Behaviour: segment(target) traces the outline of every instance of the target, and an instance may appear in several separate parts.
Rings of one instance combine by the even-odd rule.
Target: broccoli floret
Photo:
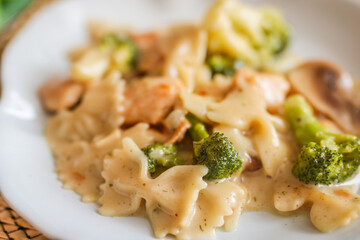
[[[339,182],[344,182],[347,178],[351,176],[357,171],[358,167],[360,164],[360,145],[358,140],[356,141],[347,141],[340,143],[339,148],[339,152],[342,154],[344,167],[341,176],[338,181]]]
[[[119,43],[119,37],[116,35],[112,33],[109,33],[103,36],[102,37],[100,41],[100,46],[104,47],[105,48],[110,48],[112,50],[116,49]]]
[[[229,140],[223,133],[215,132],[208,137],[201,140],[193,143],[194,150],[193,163],[199,165],[204,165],[209,169],[208,173],[203,178],[209,180],[221,179],[229,177],[235,172],[239,170],[242,165],[242,161],[239,156],[233,145]]]
[[[308,183],[322,184],[327,185],[338,182],[339,183],[343,182],[355,173],[360,163],[360,148],[358,142],[344,142],[332,149],[326,146],[326,141],[322,141],[319,143],[311,142],[303,146],[299,155],[297,161],[292,170],[293,175],[301,181]],[[330,147],[334,147],[332,143]]]
[[[118,36],[114,34],[110,33],[103,36],[100,42],[100,47],[107,51],[111,52],[112,56],[112,68],[116,69],[123,73],[127,73],[135,67],[138,61],[139,57],[139,51],[135,44],[129,37],[125,36]]]
[[[178,151],[175,145],[170,145],[154,144],[148,146],[144,148],[142,148],[142,150],[147,157],[148,159],[148,169],[151,174],[154,174],[158,169],[162,170],[167,169],[174,166],[184,164],[184,159],[177,155]]]
[[[341,174],[343,167],[342,155],[337,151],[313,142],[310,142],[302,147],[301,151],[298,157],[297,161],[292,170],[293,175],[299,179],[299,180],[308,184],[309,183],[323,184],[328,185],[338,180],[338,178]]]
[[[283,16],[276,11],[267,9],[262,10],[263,22],[263,26],[262,26],[264,34],[266,35],[266,39],[263,43],[262,47],[267,51],[270,56],[279,54],[285,50],[288,45],[290,38],[290,33],[289,26],[285,22]]]
[[[301,95],[293,95],[287,99],[284,106],[285,108],[285,115],[290,125],[292,131],[297,141],[302,145],[306,144],[310,142],[316,142],[318,143],[322,140],[334,141],[337,144],[348,142],[358,141],[358,138],[355,136],[347,134],[340,134],[332,133],[329,131],[322,125],[318,122],[313,113],[313,109]]]
[[[189,132],[193,141],[199,141],[203,139],[208,137],[209,135],[203,122],[194,115],[190,113],[189,112],[186,116],[186,118],[191,124],[191,128],[190,126]]]
[[[313,110],[303,97],[299,95],[295,95],[288,98],[285,103],[285,114],[295,138],[302,148],[292,172],[295,177],[306,183],[323,184],[327,185],[338,182],[343,182],[348,178],[353,175],[360,165],[360,140],[355,136],[347,134],[340,134],[332,133],[319,123],[313,114]]]
[[[229,57],[223,55],[217,54],[215,54],[208,57],[206,62],[209,67],[211,71],[212,77],[216,74],[221,74],[227,76],[233,76],[236,72],[238,70],[242,68],[243,63],[238,59],[233,59]]]
[[[204,177],[204,179],[211,180],[221,179],[229,177],[235,172],[239,170],[242,165],[242,161],[238,153],[235,149],[231,141],[222,133],[216,132],[209,135],[204,124],[194,115],[189,112],[186,116],[187,120],[191,123],[191,128],[188,130],[193,140],[193,164],[198,165],[205,165],[208,169],[208,173]]]

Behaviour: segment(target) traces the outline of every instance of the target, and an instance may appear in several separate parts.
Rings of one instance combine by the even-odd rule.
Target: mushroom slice
[[[344,131],[360,136],[360,95],[358,83],[355,82],[350,76],[337,66],[332,63],[323,61],[309,61],[301,65],[290,71],[287,75],[290,82],[294,90],[304,95],[313,106],[320,112],[327,116],[340,126]]]

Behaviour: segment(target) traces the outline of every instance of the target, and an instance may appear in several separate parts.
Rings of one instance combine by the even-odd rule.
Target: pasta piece
[[[189,225],[181,230],[177,237],[181,239],[208,237],[215,237],[215,229],[222,226],[227,231],[232,231],[236,228],[238,219],[247,200],[247,194],[245,189],[237,184],[227,180],[219,183],[210,182],[207,188],[200,191],[199,198],[196,204],[196,211],[194,217]]]
[[[164,75],[179,78],[182,82],[185,88],[190,92],[194,89],[197,72],[204,62],[206,54],[206,49],[207,35],[206,31],[193,27],[183,28],[183,29],[172,36],[172,40],[175,41],[175,46],[172,47],[170,54],[168,54],[166,62],[164,68]]]
[[[67,54],[67,56],[70,62],[74,62],[77,61],[89,51],[93,46],[92,44],[87,44],[89,45],[80,46],[70,50]]]
[[[164,138],[165,140],[165,136],[162,135],[154,130],[150,129],[150,127],[148,123],[139,123],[134,126],[123,131],[122,136],[124,138],[131,138],[136,144],[138,146],[141,148],[145,147],[156,142],[161,142]]]
[[[191,225],[195,208],[195,203],[198,198],[200,190],[205,188],[207,185],[201,178],[207,173],[207,169],[205,166],[197,165],[185,165],[183,166],[176,166],[169,169],[151,182],[149,182],[152,191],[149,193],[144,192],[144,196],[146,203],[147,212],[152,224],[154,231],[156,237],[164,237],[168,234],[177,235],[181,228]],[[166,219],[171,219],[172,220],[166,223]],[[167,217],[163,217],[163,213],[169,216]],[[148,194],[147,198],[145,194]]]
[[[207,117],[214,122],[219,123],[237,128],[244,130],[249,130],[254,122],[260,122],[266,126],[269,135],[275,135],[273,127],[268,125],[270,121],[269,116],[266,111],[264,102],[255,91],[252,91],[252,89],[247,89],[243,91],[233,91],[227,95],[223,101],[209,105],[208,110]],[[273,145],[277,145],[276,141]]]
[[[224,125],[227,125],[243,131],[247,131],[251,132],[254,145],[262,162],[266,174],[270,176],[274,176],[279,165],[283,162],[289,159],[290,147],[284,142],[280,140],[277,132],[271,121],[270,114],[266,112],[266,107],[263,98],[255,91],[251,88],[247,88],[242,91],[234,91],[228,94],[224,100],[218,103],[209,104],[209,109],[206,115],[211,121]]]
[[[209,49],[213,52],[223,52],[233,57],[239,57],[251,65],[258,66],[260,65],[260,60],[255,48],[248,47],[251,45],[249,40],[238,33],[243,33],[236,28],[237,26],[231,21],[251,22],[253,27],[257,25],[261,22],[261,16],[258,16],[257,12],[250,8],[245,10],[245,14],[243,11],[244,6],[240,6],[236,1],[217,1],[210,9],[204,19],[203,24],[209,33]],[[259,39],[259,33],[251,34]],[[242,29],[242,31],[248,31],[248,29]]]
[[[94,48],[89,50],[75,61],[73,63],[71,71],[71,78],[76,81],[81,82],[89,82],[101,79],[105,73],[110,63],[110,58],[108,53],[99,48]]]
[[[312,222],[316,228],[323,232],[329,232],[331,231],[347,225],[354,219],[358,218],[360,211],[360,200],[358,195],[344,190],[338,190],[345,194],[342,196],[333,196],[325,194],[318,192],[311,196],[313,203],[310,213],[310,218]]]
[[[293,211],[300,208],[306,203],[311,203],[310,218],[316,228],[323,232],[328,232],[349,224],[353,220],[357,218],[360,213],[360,199],[358,195],[349,190],[342,188],[324,187],[305,185],[296,180],[291,173],[291,165],[285,165],[280,168],[280,175],[275,183],[274,204],[276,209],[283,212]]]
[[[211,96],[216,98],[217,99],[221,99],[230,91],[234,88],[234,83],[232,79],[230,77],[219,74],[216,74],[213,78],[209,77],[204,73],[205,76],[198,76],[194,92],[195,92],[203,96]],[[208,67],[207,70],[209,71]]]
[[[106,182],[102,185],[103,195],[100,199],[101,206],[99,212],[106,215],[128,215],[134,213],[140,206],[141,199],[145,199],[146,203],[146,210],[152,224],[156,237],[163,237],[170,233],[176,235],[183,226],[187,226],[192,219],[196,201],[200,190],[205,188],[207,184],[201,179],[207,172],[207,167],[191,165],[176,166],[167,170],[155,179],[150,179],[147,167],[147,158],[134,142],[129,138],[123,139],[123,148],[119,150],[115,150],[112,157],[108,156],[105,160],[102,174]]]
[[[242,172],[240,179],[242,185],[247,189],[248,193],[248,201],[245,207],[245,211],[260,211],[277,212],[274,206],[274,202],[273,198],[274,194],[274,178],[270,178],[265,175],[263,169],[258,171],[246,171]]]
[[[182,100],[184,106],[187,110],[195,115],[200,119],[205,122],[209,122],[209,119],[207,118],[208,106],[214,102],[216,100],[212,97],[208,96],[201,96],[193,93],[189,93],[185,91],[182,91],[180,96]]]
[[[117,149],[122,147],[122,139],[126,137],[131,137],[141,148],[154,143],[156,136],[153,131],[149,129],[149,125],[144,123],[140,123],[127,130],[123,131],[117,129],[106,135],[97,135],[92,142],[78,141],[71,143],[55,143],[51,145],[53,151],[56,156],[56,165],[60,180],[64,183],[64,187],[68,189],[72,189],[81,195],[84,202],[96,202],[100,195],[99,186],[105,181],[101,175],[104,157],[112,153],[113,149]]]
[[[82,102],[78,108],[71,112],[64,110],[49,120],[45,131],[49,139],[58,139],[64,141],[70,141],[81,140],[90,141],[97,135],[106,133],[120,126],[124,122],[123,113],[124,109],[123,104],[124,99],[123,94],[125,83],[120,77],[119,73],[113,72],[105,79],[91,87],[85,95]]]
[[[54,152],[57,156],[56,161],[57,171],[59,175],[59,179],[64,183],[64,187],[75,191],[82,196],[82,200],[85,202],[96,202],[100,195],[99,186],[104,181],[101,175],[102,166],[102,162],[105,155],[111,152],[113,148],[121,147],[121,134],[118,129],[107,136],[100,138],[92,143],[90,143],[83,141],[78,141],[68,144],[64,144],[52,147]]]

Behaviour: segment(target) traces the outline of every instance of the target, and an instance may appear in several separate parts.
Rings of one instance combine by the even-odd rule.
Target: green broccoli
[[[142,148],[142,150],[147,157],[148,159],[148,169],[151,174],[154,174],[159,168],[162,172],[162,170],[167,169],[174,166],[184,164],[184,159],[177,155],[178,151],[175,145],[170,145],[154,144],[148,146],[144,148]]]
[[[187,120],[191,123],[191,128],[188,130],[193,140],[193,164],[198,165],[205,165],[209,169],[208,173],[204,177],[204,179],[211,180],[226,178],[230,176],[235,172],[240,169],[242,165],[242,161],[240,158],[238,153],[229,139],[222,133],[216,132],[209,135],[204,124],[193,114],[190,113],[186,115]]]
[[[355,136],[347,134],[340,134],[332,133],[319,123],[315,117],[311,107],[301,95],[295,95],[288,98],[285,103],[285,113],[291,129],[297,141],[302,147],[301,151],[293,168],[292,172],[295,177],[306,183],[323,184],[328,185],[336,182],[341,183],[354,174],[360,164],[360,140]]]
[[[233,59],[224,55],[216,54],[215,54],[208,57],[206,62],[209,67],[211,71],[212,77],[216,74],[221,74],[227,76],[233,76],[236,72],[237,70],[241,69],[243,64],[240,60],[236,59]]]
[[[233,145],[229,140],[223,133],[215,132],[208,137],[201,140],[193,142],[194,152],[193,163],[199,165],[205,165],[209,169],[208,173],[203,178],[209,180],[221,179],[229,177],[235,172],[239,170],[242,165],[242,161],[239,156]]]
[[[191,128],[190,126],[189,132],[194,142],[195,141],[200,141],[200,140],[208,137],[209,135],[204,124],[202,123],[200,119],[199,119],[194,115],[190,113],[189,112],[186,116],[186,118],[191,124]]]
[[[354,140],[356,141],[346,141],[339,144],[339,152],[342,154],[343,158],[343,162],[344,166],[340,176],[338,182],[344,182],[347,178],[351,176],[357,171],[358,167],[360,164],[360,145],[359,140]]]
[[[338,177],[342,171],[343,167],[342,155],[336,150],[332,150],[326,146],[322,146],[319,144],[311,142],[302,147],[300,154],[298,155],[298,159],[292,170],[293,175],[297,177],[301,181],[307,183],[319,183],[327,185],[337,181]]]
[[[106,48],[108,48],[112,50],[116,49],[118,45],[120,40],[118,36],[112,33],[109,33],[103,36],[102,37],[100,41],[100,46]]]
[[[118,36],[114,34],[110,33],[103,36],[100,42],[100,47],[107,51],[111,52],[112,56],[112,67],[118,70],[123,73],[127,73],[135,67],[139,59],[139,51],[135,44],[129,37],[125,36]]]
[[[262,24],[263,31],[266,37],[262,45],[262,48],[266,49],[266,50],[270,56],[279,54],[285,50],[289,43],[290,37],[290,32],[289,27],[286,23],[282,15],[275,11],[270,9],[263,9],[262,13],[263,19],[263,26]]]

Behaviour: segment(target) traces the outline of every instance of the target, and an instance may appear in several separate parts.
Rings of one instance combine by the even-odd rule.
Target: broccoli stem
[[[216,75],[217,74],[221,74],[227,76],[233,76],[237,71],[243,67],[243,62],[238,59],[234,59],[224,55],[218,54],[213,54],[215,55],[211,55],[207,58],[206,62],[209,67],[211,71],[212,76]]]
[[[295,137],[299,144],[304,145],[310,142],[320,143],[321,140],[331,140],[337,143],[349,141],[356,141],[357,137],[352,135],[344,134],[337,134],[329,132],[325,127],[318,122],[314,115],[312,107],[308,104],[304,97],[300,95],[295,95],[288,98],[285,103],[285,115],[290,125],[290,127]]]
[[[285,103],[285,114],[295,138],[302,148],[295,164],[292,170],[293,175],[301,181],[306,183],[323,184],[328,185],[335,182],[343,182],[356,172],[360,163],[360,144],[359,139],[355,136],[347,134],[340,134],[332,133],[319,123],[315,117],[311,106],[306,102],[305,98],[299,95],[295,95],[288,98]]]
[[[205,126],[201,121],[201,120],[191,113],[189,113],[186,115],[186,119],[191,123],[191,128],[190,126],[189,132],[193,141],[199,141],[205,138],[209,137],[209,133],[207,131]]]

